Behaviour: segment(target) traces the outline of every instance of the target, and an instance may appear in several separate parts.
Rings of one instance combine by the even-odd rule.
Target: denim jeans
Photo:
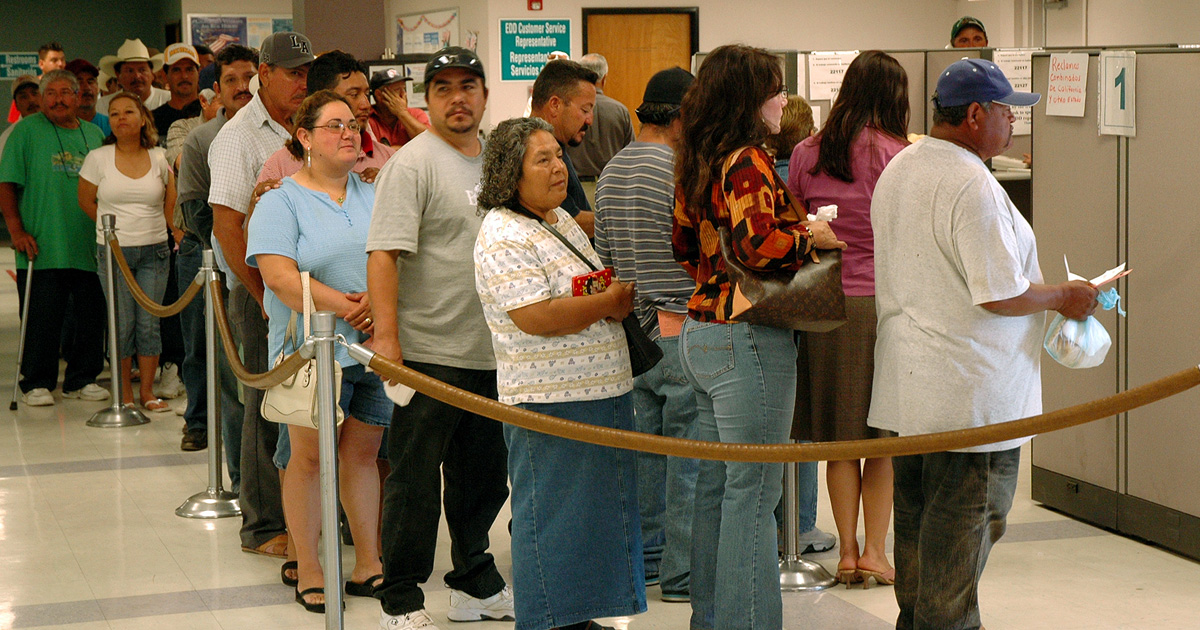
[[[375,592],[385,614],[400,615],[424,608],[424,596],[418,584],[428,581],[433,572],[440,516],[443,505],[451,542],[450,555],[453,567],[443,580],[447,586],[478,598],[487,598],[502,590],[505,584],[489,551],[489,530],[508,497],[506,468],[507,452],[500,424],[417,393],[406,407],[395,406],[388,434],[388,457],[392,470],[384,485],[382,542],[384,578]],[[496,399],[496,371],[472,370],[406,361],[406,366],[456,387]]]
[[[1004,534],[1017,483],[1020,455],[1020,447],[1008,450],[984,453],[942,452],[893,458],[894,478],[896,597],[900,612],[896,625],[898,630],[973,630],[981,627],[978,599],[978,584],[992,547]]]
[[[778,567],[776,522],[773,512],[781,497],[783,466],[779,464],[701,461],[697,481],[690,585],[692,609],[691,628],[700,630],[779,629],[782,625],[782,605]],[[748,324],[701,323],[689,318],[684,322],[680,348],[684,369],[697,394],[699,439],[735,443],[775,444],[789,440],[796,390],[796,346],[792,331]]]
[[[179,372],[188,396],[184,417],[186,429],[190,431],[207,431],[207,362],[205,340],[205,309],[208,290],[207,286],[179,313],[185,356]],[[238,384],[225,358],[219,338],[216,344],[217,351],[221,433],[232,491],[237,492],[240,487],[241,434],[245,412],[238,399]],[[181,241],[176,259],[179,294],[183,293],[195,279],[202,263],[203,242],[189,231]],[[228,303],[227,291],[223,290]]]
[[[687,594],[689,590],[692,523],[698,460],[638,452],[637,457],[638,493],[644,563],[647,577],[659,576],[662,593]],[[656,340],[663,352],[663,358],[654,368],[634,380],[633,401],[635,425],[639,432],[694,440],[697,434],[695,393],[682,368],[677,336]]]
[[[117,335],[119,355],[122,359],[135,356],[159,356],[162,352],[159,319],[143,309],[136,303],[123,275],[118,269],[114,260],[114,287],[116,295]],[[166,290],[168,278],[170,249],[168,243],[164,242],[142,246],[123,246],[121,250],[137,283],[151,300],[161,303]],[[98,274],[102,288],[107,296],[107,280],[106,245],[97,245]]]
[[[545,630],[599,618],[631,615],[646,611],[644,576],[637,499],[637,463],[633,451],[597,446],[504,425],[504,435],[509,448],[508,468],[512,483],[512,548],[516,630]],[[532,411],[603,427],[631,430],[634,426],[631,394],[598,400],[517,405]]]

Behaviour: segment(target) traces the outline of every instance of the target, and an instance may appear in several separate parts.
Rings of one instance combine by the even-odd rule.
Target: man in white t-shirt
[[[489,332],[475,287],[473,250],[482,220],[476,201],[484,148],[478,129],[488,99],[483,66],[474,52],[455,46],[434,53],[424,72],[431,129],[407,142],[383,167],[377,176],[375,204],[368,239],[368,288],[374,322],[373,351],[434,378],[489,398],[497,398],[496,363]],[[405,407],[395,407],[387,447],[392,472],[384,486],[382,538],[384,577],[374,592],[382,606],[380,630],[412,630],[436,627],[426,611],[421,587],[432,575],[442,504],[450,533],[453,568],[443,579],[451,590],[448,617],[455,622],[514,618],[513,598],[489,551],[488,532],[507,498],[507,451],[500,424],[417,393]]]
[[[1040,354],[1045,311],[1056,311],[1069,318],[1084,319],[1095,310],[1097,289],[1082,281],[1043,285],[1033,232],[983,162],[1004,152],[1011,142],[1013,117],[1009,106],[1032,106],[1041,95],[1015,92],[1001,71],[988,60],[966,59],[954,63],[940,75],[935,96],[934,126],[929,135],[899,153],[882,173],[875,190],[871,211],[874,234],[878,335],[869,426],[911,435],[970,428],[1014,420],[1041,412]],[[1002,536],[1016,486],[1020,445],[1029,438],[953,451],[893,458],[894,471],[896,595],[900,610],[897,629],[980,628],[977,584],[992,545]]]

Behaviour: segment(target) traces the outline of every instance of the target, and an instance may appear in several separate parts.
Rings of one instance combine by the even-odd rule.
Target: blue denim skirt
[[[590,445],[506,425],[503,430],[509,451],[508,465],[511,482],[513,582],[517,630],[545,630],[597,618],[631,615],[646,611],[644,568],[637,495],[636,458],[632,451]],[[631,396],[627,394],[597,401],[518,405],[528,410],[599,426],[634,430]]]

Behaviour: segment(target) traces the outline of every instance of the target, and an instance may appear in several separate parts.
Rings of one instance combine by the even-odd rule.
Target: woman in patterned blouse
[[[764,50],[735,45],[719,47],[707,56],[682,104],[683,133],[676,160],[677,189],[673,241],[675,257],[697,282],[679,344],[685,372],[697,392],[699,439],[741,443],[782,443],[788,440],[795,400],[797,350],[793,331],[731,321],[731,286],[720,251],[717,231],[723,226],[731,231],[733,253],[748,267],[762,271],[797,270],[810,248],[845,248],[825,222],[807,222],[789,208],[785,184],[774,170],[772,158],[760,146],[767,136],[778,131],[787,95],[778,58]],[[781,496],[782,464],[702,462],[696,488],[691,582],[692,628],[757,628],[776,630],[783,626],[774,509]]]

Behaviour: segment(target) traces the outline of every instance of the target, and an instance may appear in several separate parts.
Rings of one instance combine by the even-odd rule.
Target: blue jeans
[[[119,355],[122,359],[135,356],[157,356],[161,354],[162,348],[158,319],[137,305],[123,275],[118,269],[114,259],[114,288],[116,293],[117,335]],[[168,279],[170,248],[165,242],[142,246],[123,246],[121,250],[137,283],[150,299],[162,303]],[[97,245],[98,275],[107,298],[107,266],[105,254],[106,245]]]
[[[597,618],[637,614],[646,610],[643,563],[637,500],[636,459],[632,451],[592,445],[505,425],[504,434],[509,451],[508,466],[512,487],[512,548],[516,630],[547,630]],[[600,400],[518,405],[524,409],[598,426],[630,430],[634,427],[631,394]]]
[[[897,630],[973,630],[981,627],[978,599],[978,584],[992,547],[1004,534],[1017,483],[1020,455],[1020,447],[1009,450],[985,453],[941,452],[893,458],[894,478],[896,597],[900,612],[896,625]]]
[[[697,480],[690,583],[692,609],[691,628],[709,630],[759,629],[776,630],[782,627],[782,605],[778,568],[776,522],[773,512],[781,497],[783,466],[779,464],[701,461]],[[792,331],[748,324],[701,323],[689,318],[683,325],[680,349],[685,371],[697,394],[699,439],[735,443],[775,444],[788,441],[796,392],[796,346]]]
[[[179,313],[185,356],[179,372],[188,396],[184,418],[187,431],[207,431],[207,362],[205,342],[205,308],[208,291],[207,286]],[[244,411],[238,399],[238,384],[225,359],[219,338],[216,343],[218,358],[218,381],[220,388],[221,433],[232,491],[237,492],[240,487],[240,465],[241,435]],[[195,279],[202,263],[203,242],[189,231],[180,243],[176,262],[179,293],[183,293]]]
[[[659,576],[663,593],[688,594],[689,587],[692,521],[698,460],[643,453],[638,452],[637,457],[638,492],[644,562],[647,577]],[[633,400],[635,424],[639,432],[694,440],[697,434],[695,393],[683,370],[678,345],[678,337],[657,339],[664,356],[654,368],[634,380]]]

